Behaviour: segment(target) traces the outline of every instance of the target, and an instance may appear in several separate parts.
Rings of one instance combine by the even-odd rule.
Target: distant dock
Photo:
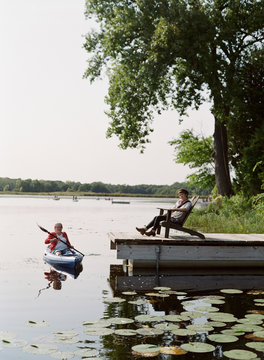
[[[117,259],[123,259],[127,266],[131,268],[156,268],[156,270],[169,268],[197,268],[201,267],[208,268],[214,268],[233,267],[237,268],[244,267],[264,267],[264,234],[205,234],[206,240],[197,239],[191,236],[181,234],[172,236],[168,239],[161,236],[149,237],[135,234],[125,233],[109,233],[110,243],[110,248],[117,251]]]

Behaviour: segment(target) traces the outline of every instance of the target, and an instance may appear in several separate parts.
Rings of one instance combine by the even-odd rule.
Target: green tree
[[[192,106],[197,109],[205,101],[211,101],[212,105],[211,111],[215,118],[214,145],[215,174],[218,193],[224,195],[230,195],[232,191],[228,161],[228,149],[227,126],[233,99],[239,88],[236,75],[248,56],[255,50],[263,46],[263,21],[264,5],[263,1],[251,0],[104,0],[86,0],[86,16],[93,16],[99,25],[99,30],[93,31],[87,34],[84,46],[91,55],[88,62],[88,68],[85,74],[91,81],[100,76],[105,66],[109,76],[109,88],[107,100],[109,107],[108,115],[111,119],[107,136],[118,135],[121,148],[136,147],[143,149],[148,140],[148,136],[152,130],[151,125],[153,112],[171,108],[177,109],[180,115],[186,114],[187,109]]]
[[[203,138],[193,134],[192,130],[186,130],[180,134],[179,138],[169,142],[171,145],[175,147],[176,152],[175,161],[177,163],[181,163],[185,165],[188,165],[191,169],[195,169],[195,172],[187,177],[191,185],[195,184],[200,187],[204,189],[210,189],[212,190],[215,185],[214,167],[213,154],[214,150],[212,137]]]
[[[264,123],[263,119],[264,109],[264,49],[258,49],[248,58],[243,67],[237,75],[237,81],[240,85],[240,90],[234,100],[230,116],[231,120],[228,124],[229,142],[229,149],[232,164],[235,170],[235,177],[234,181],[236,189],[250,195],[260,193],[263,179],[263,166],[256,166],[256,164],[261,164],[264,158],[264,147],[263,143],[264,133]]]

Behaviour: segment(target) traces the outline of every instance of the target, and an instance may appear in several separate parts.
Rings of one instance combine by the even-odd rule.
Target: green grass
[[[258,204],[258,206],[254,203],[255,197],[247,198],[237,195],[230,198],[219,198],[207,207],[199,210],[195,209],[193,211],[186,222],[186,226],[206,233],[264,233],[264,204]]]

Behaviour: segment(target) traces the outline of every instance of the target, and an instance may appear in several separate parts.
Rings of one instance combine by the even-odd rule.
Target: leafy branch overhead
[[[176,109],[181,117],[191,107],[198,108],[205,101],[211,101],[213,114],[215,119],[214,154],[216,182],[219,194],[232,194],[229,170],[227,127],[230,121],[235,121],[230,118],[235,101],[240,91],[239,74],[246,65],[247,60],[263,48],[264,34],[264,2],[255,0],[130,0],[86,0],[86,16],[96,20],[97,28],[86,35],[84,47],[89,54],[88,67],[84,76],[93,81],[106,72],[109,78],[109,90],[106,99],[110,121],[107,136],[116,135],[120,141],[120,146],[124,149],[131,147],[143,150],[149,140],[149,135],[153,131],[152,124],[153,114],[168,109]]]
[[[215,186],[214,171],[215,171],[214,164],[213,154],[214,150],[212,137],[203,138],[193,134],[192,130],[187,130],[182,132],[178,138],[173,140],[169,142],[175,149],[175,162],[185,164],[183,165],[188,165],[191,169],[195,169],[195,172],[187,177],[191,184],[195,184],[205,189],[211,189]]]

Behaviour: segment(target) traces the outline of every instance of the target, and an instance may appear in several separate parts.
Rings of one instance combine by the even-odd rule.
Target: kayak
[[[55,265],[59,266],[70,267],[74,268],[79,262],[80,264],[83,258],[83,255],[80,254],[73,250],[71,250],[72,254],[60,255],[56,255],[50,252],[49,248],[47,248],[43,258],[44,261],[53,266]]]

